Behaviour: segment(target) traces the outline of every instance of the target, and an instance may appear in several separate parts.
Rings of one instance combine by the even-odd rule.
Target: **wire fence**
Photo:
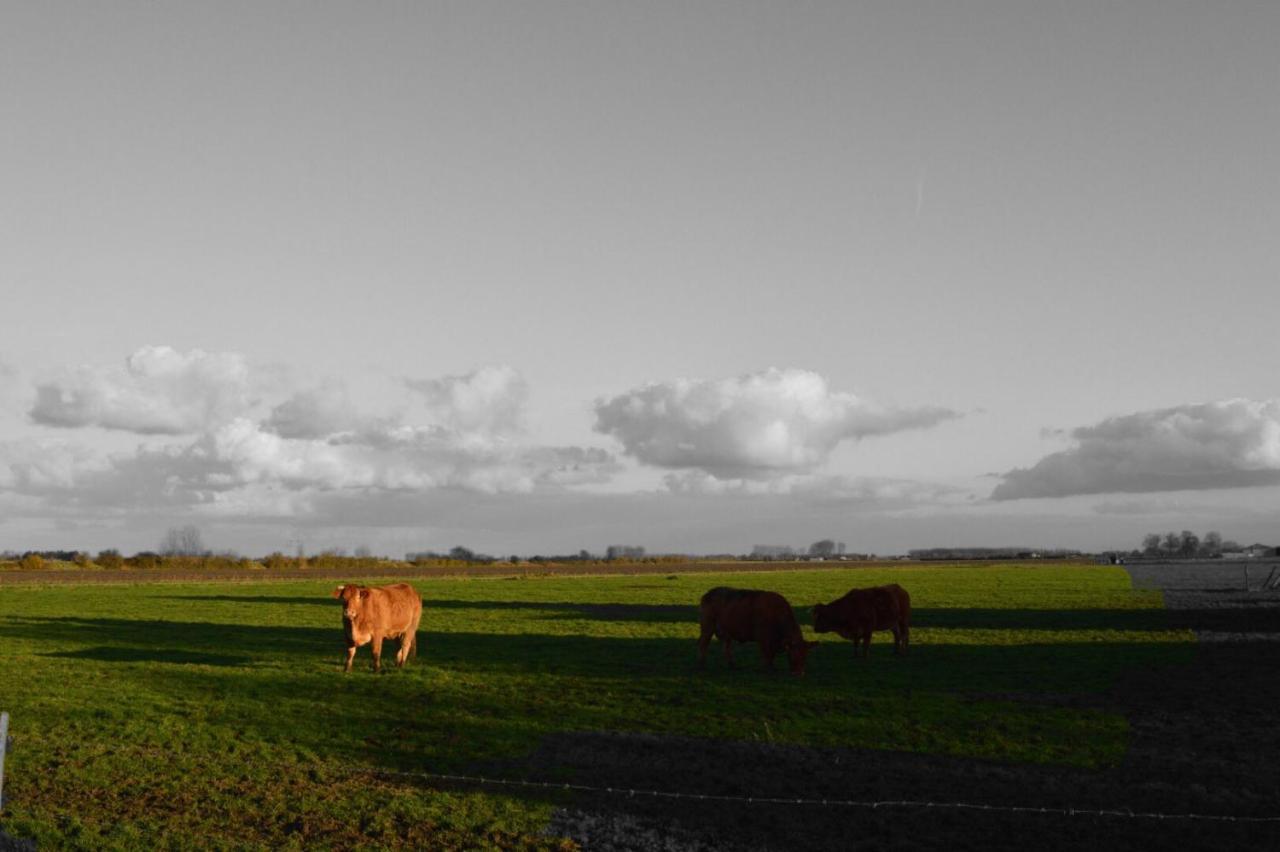
[[[478,785],[593,793],[633,798],[642,797],[661,799],[815,807],[859,808],[872,810],[889,809],[909,809],[1015,813],[1075,817],[1086,817],[1250,823],[1280,823],[1280,816],[1247,816],[1212,814],[1144,812],[1125,808],[1097,809],[1090,808],[1001,805],[961,802],[941,802],[922,800],[865,800],[686,793],[648,789],[485,777],[454,774],[371,769],[367,771],[376,775]]]

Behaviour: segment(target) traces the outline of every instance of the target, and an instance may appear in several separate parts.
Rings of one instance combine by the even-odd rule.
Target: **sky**
[[[171,526],[198,525],[208,546],[245,553],[366,547],[389,555],[461,545],[494,554],[562,553],[626,543],[657,552],[725,553],[832,538],[861,553],[941,546],[1136,548],[1146,532],[1215,530],[1242,543],[1280,539],[1280,4],[1124,3],[335,3],[0,3],[0,549],[154,549]]]

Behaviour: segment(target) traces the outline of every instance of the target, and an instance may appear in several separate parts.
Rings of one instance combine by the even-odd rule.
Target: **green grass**
[[[704,575],[415,581],[425,600],[421,654],[407,669],[374,676],[366,647],[350,676],[340,673],[340,609],[325,581],[17,587],[0,589],[0,709],[10,711],[16,745],[6,765],[5,830],[54,846],[131,848],[372,846],[547,847],[557,843],[538,836],[554,803],[551,799],[451,792],[373,774],[369,770],[458,771],[531,752],[549,732],[592,730],[632,731],[895,750],[1093,767],[1113,764],[1126,752],[1125,718],[1089,696],[1100,698],[1127,670],[1188,659],[1191,635],[1167,630],[1159,592],[1133,591],[1124,571],[1107,567],[1002,565]],[[897,581],[911,591],[914,611],[911,655],[895,659],[887,634],[878,634],[869,660],[853,660],[850,644],[828,635],[812,654],[805,679],[762,672],[753,646],[738,650],[739,669],[727,670],[715,646],[705,672],[696,671],[697,599],[714,584],[776,589],[786,595],[806,624],[809,607],[858,586]]]

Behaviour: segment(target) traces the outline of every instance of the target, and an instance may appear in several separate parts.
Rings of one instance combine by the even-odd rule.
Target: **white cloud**
[[[320,438],[360,428],[365,419],[358,413],[344,386],[336,382],[328,382],[321,387],[300,391],[274,407],[263,425],[269,430],[284,438]]]
[[[144,434],[183,434],[208,430],[244,412],[250,404],[248,367],[241,356],[234,353],[207,353],[196,348],[185,354],[166,346],[144,346],[128,357],[123,370],[82,367],[64,379],[39,385],[29,416],[35,423],[68,428],[95,426]]]
[[[98,453],[71,443],[28,440],[0,443],[0,492],[39,497],[51,509],[70,506],[97,512],[119,512],[196,506],[224,515],[244,506],[266,511],[306,512],[317,493],[343,491],[367,496],[381,492],[421,493],[446,487],[488,493],[530,493],[607,480],[619,468],[612,454],[598,448],[526,446],[499,439],[480,441],[440,427],[396,426],[324,439],[286,438],[247,418],[239,418],[189,443],[157,447],[139,446],[131,453]]]
[[[428,408],[442,425],[464,432],[476,432],[496,434],[512,434],[522,430],[524,406],[528,396],[528,385],[518,371],[508,365],[489,365],[466,374],[426,380],[408,380],[405,385],[422,394]]]
[[[929,506],[953,506],[967,502],[967,491],[949,485],[911,480],[874,477],[852,477],[836,475],[787,475],[764,480],[756,479],[721,479],[701,471],[686,471],[667,474],[663,480],[669,492],[681,495],[791,496],[808,503],[833,503],[874,511],[886,511]]]
[[[832,391],[823,376],[809,371],[771,369],[722,380],[679,380],[645,385],[595,405],[597,431],[616,437],[628,453],[644,463],[667,468],[700,469],[722,479],[763,478],[813,470],[824,462],[840,441],[928,427],[960,415],[944,408],[883,409],[848,392]]]
[[[1280,400],[1234,399],[1203,404],[1182,406],[1110,418],[1094,426],[1078,428],[1070,434],[1077,446],[1046,456],[1030,468],[1010,470],[990,496],[997,500],[1118,492],[1150,492],[1228,488],[1280,483]]]

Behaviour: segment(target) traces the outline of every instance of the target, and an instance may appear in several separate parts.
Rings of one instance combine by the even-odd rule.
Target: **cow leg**
[[[894,651],[895,655],[899,655],[903,653],[902,641],[903,641],[900,628],[895,625],[892,629],[894,640]]]
[[[706,621],[701,624],[701,629],[700,636],[698,640],[699,658],[699,666],[705,669],[706,659],[709,644],[714,633],[714,626]]]
[[[724,653],[728,667],[733,668],[734,664],[731,647],[731,640],[723,636],[722,641]]]
[[[904,621],[901,624],[900,628],[902,639],[902,650],[905,655],[908,651],[909,645],[910,628],[908,623]]]
[[[396,656],[396,664],[397,668],[403,668],[408,658],[408,652],[412,641],[411,634],[407,632],[399,636],[399,643]]]
[[[374,634],[371,643],[371,649],[373,657],[373,668],[375,672],[380,672],[381,668],[380,661],[383,638],[382,634]]]
[[[352,669],[354,657],[358,647],[354,644],[347,645],[344,672],[349,673]]]
[[[761,653],[763,668],[768,671],[773,671],[775,658],[778,648],[771,642],[766,641],[761,643]]]

